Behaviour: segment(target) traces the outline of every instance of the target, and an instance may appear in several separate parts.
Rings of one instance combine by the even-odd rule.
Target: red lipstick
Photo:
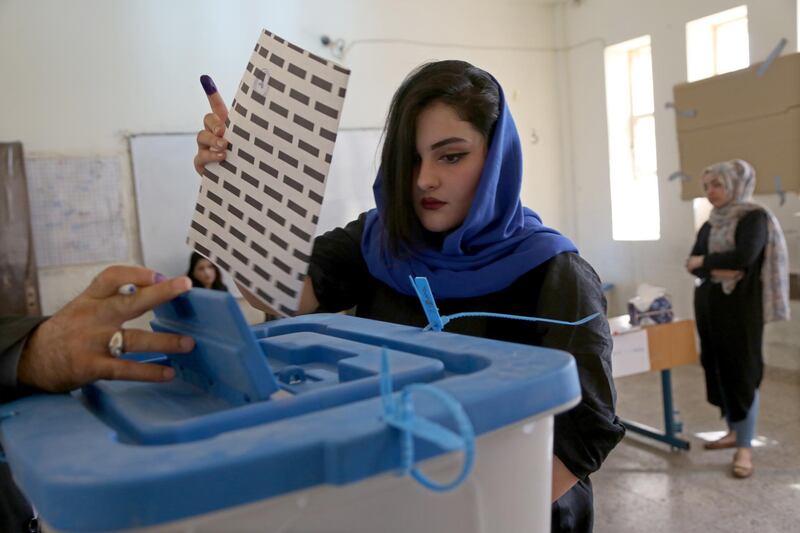
[[[436,210],[446,205],[446,202],[441,201],[434,198],[423,198],[421,201],[421,205],[423,209],[430,210]]]

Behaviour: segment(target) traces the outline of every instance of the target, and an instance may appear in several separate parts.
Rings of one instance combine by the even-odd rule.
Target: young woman
[[[592,496],[589,478],[625,433],[614,412],[615,393],[611,376],[611,338],[605,317],[605,302],[598,277],[566,237],[542,225],[540,217],[521,205],[522,163],[520,140],[499,84],[486,72],[460,60],[425,64],[411,73],[395,93],[387,119],[380,170],[374,184],[376,207],[352,222],[318,237],[315,242],[299,313],[338,311],[355,307],[357,316],[397,323],[424,326],[427,322],[409,281],[409,274],[427,277],[442,315],[471,310],[575,320],[599,311],[602,316],[578,328],[490,318],[461,319],[449,324],[446,331],[560,349],[572,353],[578,362],[583,397],[580,405],[555,418],[553,485],[553,531],[590,531],[592,526]],[[215,112],[205,116],[205,130],[199,133],[195,166],[201,173],[204,164],[224,158],[224,105],[215,88],[209,98]]]
[[[759,387],[763,373],[762,343],[764,322],[789,319],[787,247],[779,223],[767,209],[751,201],[755,183],[755,172],[750,164],[741,159],[712,165],[706,169],[702,178],[706,196],[713,207],[709,220],[699,230],[695,244],[686,264],[687,270],[702,280],[695,290],[695,311],[697,328],[701,343],[701,361],[705,372],[708,401],[720,409],[728,424],[729,432],[719,440],[705,444],[706,449],[736,448],[731,473],[738,478],[748,478],[753,472],[751,449],[759,407]]]
[[[222,280],[220,271],[217,266],[212,263],[197,252],[193,252],[190,258],[190,263],[187,275],[191,280],[193,287],[217,290],[228,291],[228,288]]]

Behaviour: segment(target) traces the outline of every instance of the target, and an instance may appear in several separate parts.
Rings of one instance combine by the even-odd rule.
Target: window
[[[612,233],[614,240],[659,240],[660,228],[653,87],[651,48],[649,35],[605,48],[606,86],[612,214]]]
[[[740,6],[689,22],[686,26],[687,50],[687,80],[691,82],[748,67],[750,62],[747,6]],[[693,202],[695,228],[698,229],[707,220],[712,208],[709,202],[704,198],[697,198]]]
[[[689,22],[686,26],[687,50],[687,80],[691,82],[748,67],[750,62],[747,5],[731,9]]]

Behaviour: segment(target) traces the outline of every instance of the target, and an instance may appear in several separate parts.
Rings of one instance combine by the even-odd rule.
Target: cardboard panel
[[[702,129],[679,132],[678,140],[682,172],[693,178],[683,182],[682,195],[683,200],[704,196],[701,179],[703,170],[711,163],[738,158],[750,162],[756,170],[756,194],[770,194],[776,191],[775,176],[780,176],[781,185],[784,191],[800,191],[800,108],[795,108],[783,113],[730,123]]]
[[[651,370],[662,370],[684,365],[697,364],[699,361],[695,336],[695,324],[693,320],[681,320],[670,323],[645,326],[643,328],[647,331]]]
[[[760,77],[756,74],[760,64],[755,64],[748,68],[689,83],[675,85],[674,90],[675,104],[678,109],[684,111],[696,110],[696,116],[690,117],[679,114],[675,117],[678,132],[701,129],[784,112],[788,109],[800,105],[800,53],[779,57],[771,64],[764,75]]]
[[[0,315],[37,315],[41,314],[38,286],[37,272],[33,242],[22,144],[18,142],[12,143],[0,143]]]
[[[800,156],[796,149],[800,140],[800,54],[791,54],[776,59],[763,76],[757,76],[758,64],[742,70],[674,87],[674,99],[677,110],[676,123],[682,172],[692,178],[683,182],[682,199],[704,196],[700,180],[704,168],[713,163],[736,158],[745,159],[753,165],[757,174],[756,192],[763,195],[776,191],[775,176],[779,176],[784,191],[800,191]]]

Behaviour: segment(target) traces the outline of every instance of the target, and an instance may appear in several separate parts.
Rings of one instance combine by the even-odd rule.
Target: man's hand
[[[144,364],[115,358],[109,353],[108,343],[114,333],[121,329],[123,323],[191,289],[191,282],[186,276],[162,281],[163,277],[148,269],[134,266],[114,266],[106,269],[98,275],[84,292],[39,326],[28,340],[19,362],[17,374],[19,383],[52,392],[65,392],[99,379],[112,379],[150,381],[166,381],[174,378],[174,369],[156,364]],[[147,352],[182,353],[191,351],[195,345],[193,339],[178,335],[130,329],[123,331],[125,352]],[[132,295],[118,294],[119,287],[129,283],[136,285],[138,290]]]

